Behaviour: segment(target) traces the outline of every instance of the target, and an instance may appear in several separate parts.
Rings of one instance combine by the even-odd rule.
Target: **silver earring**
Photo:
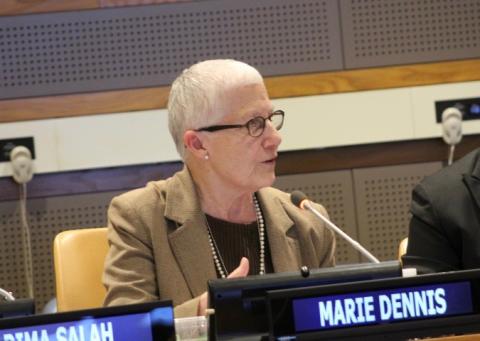
[[[209,153],[205,154],[204,158],[205,160],[209,160],[209,155],[207,154]]]

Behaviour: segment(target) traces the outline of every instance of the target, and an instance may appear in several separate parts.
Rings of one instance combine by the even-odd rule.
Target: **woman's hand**
[[[232,278],[245,277],[248,275],[249,271],[249,261],[246,257],[242,257],[242,258],[238,267],[233,271],[229,274],[227,278]]]
[[[233,278],[244,277],[248,275],[249,271],[249,262],[247,258],[243,256],[238,267],[233,271],[229,274],[227,278]],[[208,293],[206,290],[200,297],[197,314],[199,316],[203,316],[206,314],[206,310],[208,305]]]

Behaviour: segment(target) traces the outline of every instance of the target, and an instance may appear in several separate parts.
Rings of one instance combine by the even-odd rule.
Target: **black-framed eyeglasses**
[[[226,129],[239,128],[247,128],[249,135],[253,137],[258,137],[262,135],[265,129],[267,119],[271,121],[273,126],[276,130],[280,130],[282,128],[284,120],[284,114],[285,114],[283,110],[276,110],[265,118],[261,116],[257,116],[251,119],[244,124],[228,125],[215,125],[196,129],[196,131],[204,131],[213,132]]]

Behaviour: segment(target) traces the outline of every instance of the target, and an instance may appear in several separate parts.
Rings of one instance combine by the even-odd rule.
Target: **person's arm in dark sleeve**
[[[434,272],[455,270],[460,268],[460,259],[442,223],[441,214],[439,214],[440,207],[436,207],[435,202],[428,194],[421,183],[413,190],[411,209],[412,217],[410,221],[407,254],[402,259],[405,266],[413,266],[426,267],[422,272]]]

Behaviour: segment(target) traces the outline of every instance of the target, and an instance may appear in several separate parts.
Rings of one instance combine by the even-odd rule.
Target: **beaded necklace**
[[[260,265],[259,274],[261,275],[265,274],[265,225],[263,216],[260,207],[258,200],[254,194],[253,196],[253,200],[255,208],[259,235],[260,253],[259,257],[260,259]],[[220,275],[222,279],[228,277],[228,273],[223,260],[220,254],[219,249],[213,237],[212,231],[207,219],[205,218],[209,237],[209,241],[214,262],[217,271]]]

